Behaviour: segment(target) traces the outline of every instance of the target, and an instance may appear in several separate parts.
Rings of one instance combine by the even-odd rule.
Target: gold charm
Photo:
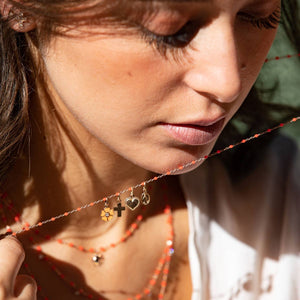
[[[148,205],[150,202],[150,196],[147,191],[145,184],[143,187],[143,191],[141,197],[141,201],[143,205]]]
[[[114,207],[114,211],[117,211],[117,216],[120,217],[122,216],[122,211],[126,210],[124,209],[126,208],[122,206],[120,197],[119,196],[117,201],[118,201],[117,207]]]
[[[105,202],[105,206],[101,213],[101,216],[102,220],[106,222],[111,220],[112,219],[114,214],[114,210],[109,208],[106,200]]]
[[[126,202],[127,207],[133,211],[134,210],[138,207],[140,203],[140,199],[137,197],[133,195],[133,190],[132,190],[130,195],[129,197],[125,199],[125,204]]]

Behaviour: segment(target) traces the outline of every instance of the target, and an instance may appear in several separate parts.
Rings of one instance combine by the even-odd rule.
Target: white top
[[[286,138],[280,137],[275,140],[259,165],[251,174],[237,183],[231,182],[229,175],[219,159],[209,159],[195,171],[181,176],[181,181],[188,206],[190,231],[189,242],[189,253],[193,287],[192,300],[288,300],[300,300],[300,158],[294,144]]]

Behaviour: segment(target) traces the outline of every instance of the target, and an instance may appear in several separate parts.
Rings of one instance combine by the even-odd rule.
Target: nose
[[[220,102],[224,103],[228,103],[232,102],[238,98],[242,90],[242,83],[240,71],[240,65],[236,40],[234,30],[234,26],[229,18],[220,16],[206,27],[200,30],[194,38],[192,48],[188,53],[189,56],[188,69],[185,75],[185,83],[198,93],[211,97]]]

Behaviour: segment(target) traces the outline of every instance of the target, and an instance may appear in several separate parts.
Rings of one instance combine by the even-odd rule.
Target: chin
[[[204,156],[210,154],[206,150],[204,154],[202,150],[200,154],[196,155],[190,152],[188,153],[184,152],[173,156],[169,155],[168,157],[164,157],[160,156],[159,159],[152,158],[150,164],[144,165],[142,167],[147,170],[158,174],[177,175],[187,173],[192,171],[201,165],[205,161]],[[152,163],[156,161],[158,163]],[[167,173],[171,172],[171,174]]]

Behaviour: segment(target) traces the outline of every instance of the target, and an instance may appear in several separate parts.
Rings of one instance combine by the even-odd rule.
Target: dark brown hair
[[[35,19],[39,24],[39,28],[28,33],[22,33],[12,30],[8,23],[12,20],[2,18],[0,22],[0,63],[1,67],[0,84],[0,183],[2,182],[13,163],[22,154],[28,143],[30,132],[30,101],[37,94],[37,79],[41,73],[37,65],[36,59],[33,55],[33,47],[38,48],[45,44],[53,34],[63,34],[68,26],[84,24],[104,24],[114,18],[122,21],[122,13],[133,3],[128,0],[104,0],[100,1],[82,0],[28,0],[23,3],[11,1],[6,2],[12,4],[14,8]],[[281,111],[284,119],[292,110],[286,107],[282,110],[282,106],[268,105],[261,101],[260,92],[253,88],[238,114],[236,118],[248,125],[248,135],[252,132],[253,125],[259,123],[264,127],[268,127],[274,120],[273,111]],[[295,46],[296,52],[300,50],[299,34],[300,30],[299,13],[297,0],[283,1],[283,10],[282,24]],[[217,147],[227,146],[230,138],[237,141],[241,134],[237,126],[231,121],[219,140]],[[227,162],[232,170],[239,170],[234,163],[241,152],[237,150],[230,153]]]

